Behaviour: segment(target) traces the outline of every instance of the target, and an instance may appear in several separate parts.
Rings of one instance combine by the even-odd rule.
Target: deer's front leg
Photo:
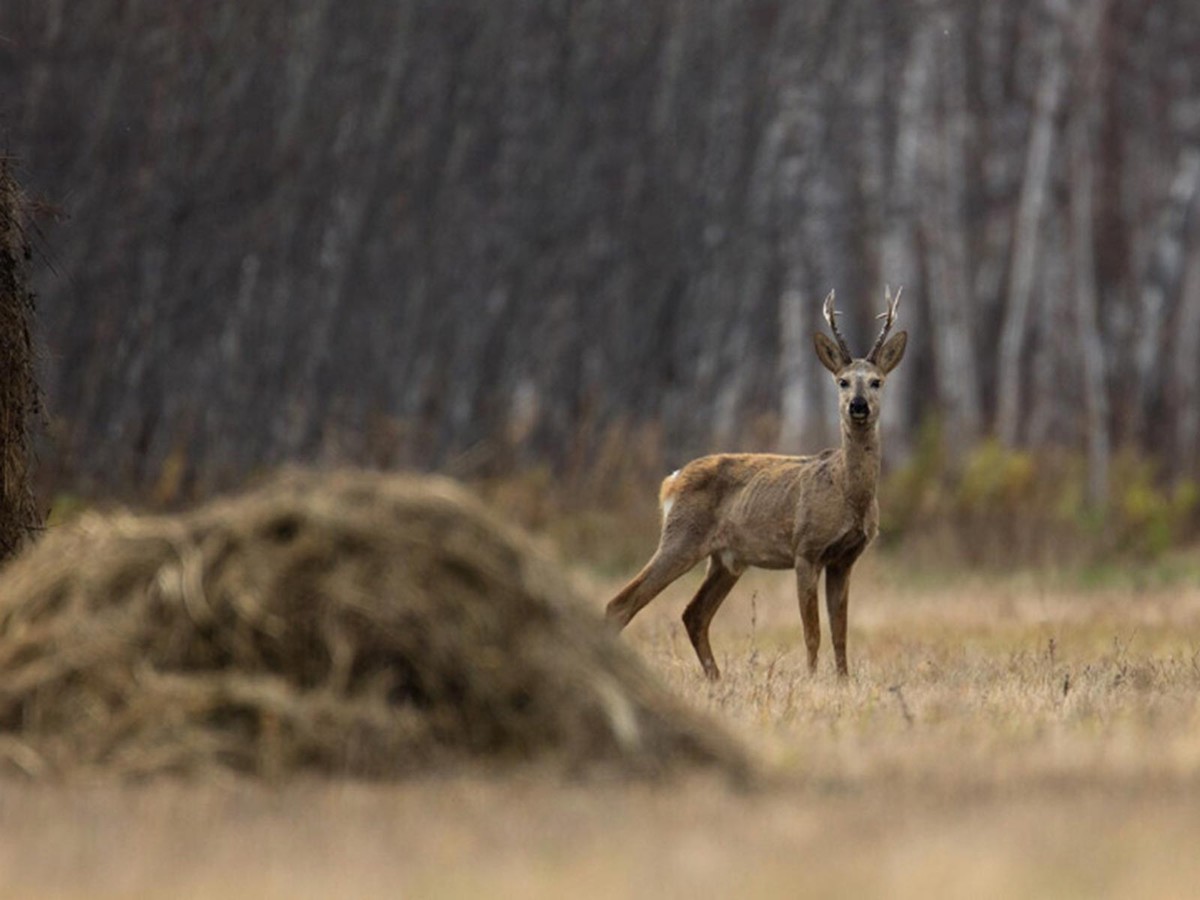
[[[848,609],[848,595],[851,567],[847,565],[839,566],[832,565],[826,568],[826,601],[830,622],[830,629],[838,675],[844,677],[848,675],[846,644]]]
[[[810,673],[815,672],[820,641],[820,629],[818,605],[818,590],[819,568],[803,559],[797,559],[795,564],[799,605],[802,619]]]

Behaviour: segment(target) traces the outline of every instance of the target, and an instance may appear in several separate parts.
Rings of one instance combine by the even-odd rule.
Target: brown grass
[[[1143,589],[1123,585],[1083,591],[1030,576],[890,586],[876,556],[869,556],[851,602],[852,681],[842,686],[826,669],[808,677],[787,575],[751,574],[738,587],[714,625],[714,642],[727,676],[716,688],[705,683],[676,619],[693,584],[680,584],[645,611],[626,632],[629,642],[687,701],[722,718],[773,763],[776,775],[763,790],[742,793],[706,776],[649,785],[568,783],[529,772],[506,780],[468,775],[414,779],[401,784],[301,781],[273,790],[246,784],[158,782],[144,787],[54,787],[7,783],[0,808],[0,882],[12,895],[289,897],[322,896],[611,896],[1166,897],[1191,895],[1200,875],[1200,701],[1200,589],[1193,580]],[[588,590],[597,609],[615,585],[605,581]]]
[[[644,654],[676,690],[730,722],[783,769],[838,790],[883,786],[915,792],[1000,791],[1043,784],[1200,783],[1200,589],[1185,584],[1152,590],[1047,588],[1036,580],[963,578],[948,587],[885,587],[878,568],[852,587],[850,644],[853,678],[843,685],[834,677],[828,644],[823,649],[823,668],[815,678],[808,676],[789,578],[756,573],[743,580],[720,617],[714,638],[726,677],[714,688],[702,681],[691,647],[675,620],[691,585],[682,585],[631,627]]]
[[[1166,580],[1123,578],[1086,589],[1055,575],[889,577],[884,559],[871,552],[852,586],[849,684],[834,679],[827,643],[817,677],[807,675],[791,580],[786,573],[749,573],[714,622],[713,642],[726,677],[715,687],[705,682],[677,618],[699,575],[678,583],[636,618],[623,637],[686,703],[721,720],[768,762],[774,774],[759,791],[738,791],[719,779],[693,774],[658,783],[568,782],[527,769],[504,779],[471,773],[420,777],[394,784],[300,779],[272,789],[240,780],[211,782],[158,781],[145,786],[51,786],[9,781],[0,786],[0,895],[247,897],[464,897],[929,896],[1187,897],[1200,877],[1200,580],[1187,572]],[[620,583],[607,575],[585,588],[597,611]]]
[[[277,778],[302,770],[354,776],[396,776],[478,761],[491,764],[536,762],[574,771],[604,765],[617,772],[660,773],[678,764],[706,763],[747,775],[746,759],[721,731],[681,705],[576,597],[570,584],[525,538],[504,525],[457,485],[446,480],[347,471],[325,474],[290,472],[246,493],[178,516],[90,515],[56,531],[12,564],[0,579],[0,760],[29,775],[196,773],[221,769]]]

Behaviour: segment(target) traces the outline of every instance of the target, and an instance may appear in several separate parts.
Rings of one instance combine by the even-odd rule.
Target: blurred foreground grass
[[[676,692],[726,723],[768,763],[772,774],[762,789],[748,792],[699,776],[656,786],[600,781],[566,784],[532,772],[502,780],[469,774],[386,784],[309,781],[270,788],[255,784],[163,781],[135,786],[0,784],[0,896],[375,897],[615,897],[778,896],[1192,897],[1200,871],[1200,581],[1187,574],[1141,585],[1114,578],[1097,587],[1031,573],[894,578],[886,554],[870,554],[852,588],[849,683],[834,679],[826,641],[819,674],[808,676],[789,573],[749,573],[714,622],[713,641],[726,677],[716,686],[704,681],[677,618],[700,573],[684,578],[643,612],[624,634]],[[620,581],[609,573],[583,578],[598,610]]]

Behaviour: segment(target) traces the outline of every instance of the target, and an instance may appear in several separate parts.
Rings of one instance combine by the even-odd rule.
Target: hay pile
[[[228,769],[274,778],[302,770],[376,777],[400,775],[466,763],[548,761],[571,772],[600,767],[646,775],[667,771],[682,763],[714,764],[744,775],[747,762],[717,728],[679,707],[593,613],[577,603],[560,575],[462,489],[447,480],[349,471],[322,474],[290,472],[241,497],[224,499],[182,516],[88,515],[72,526],[57,529],[0,574],[0,761],[31,774],[68,774],[96,770],[132,775]]]
[[[32,335],[34,316],[33,294],[29,286],[28,261],[31,251],[26,235],[23,216],[24,202],[9,159],[0,156],[0,560],[13,555],[22,547],[31,531],[41,528],[41,516],[34,499],[31,482],[33,427],[40,419],[40,394],[35,378],[35,365]]]

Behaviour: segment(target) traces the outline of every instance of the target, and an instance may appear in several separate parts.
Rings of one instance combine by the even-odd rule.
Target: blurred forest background
[[[214,0],[7,0],[0,8],[0,131],[30,196],[64,215],[39,221],[38,286],[51,435],[42,466],[82,490],[175,499],[206,492],[288,459],[420,467],[484,478],[535,469],[601,503],[624,476],[641,483],[708,449],[813,450],[837,440],[832,390],[810,347],[825,292],[836,286],[851,344],[867,348],[887,283],[905,286],[900,321],[912,333],[908,357],[888,387],[887,464],[910,473],[892,508],[907,516],[930,491],[914,466],[978,474],[974,498],[985,505],[1037,483],[1035,459],[1051,459],[1054,489],[1071,484],[1073,509],[1104,508],[1114,489],[1135,481],[1143,493],[1117,498],[1137,516],[1194,513],[1200,421],[1200,9],[1193,0],[950,0],[901,4],[875,0],[495,0],[294,0],[269,4]]]

